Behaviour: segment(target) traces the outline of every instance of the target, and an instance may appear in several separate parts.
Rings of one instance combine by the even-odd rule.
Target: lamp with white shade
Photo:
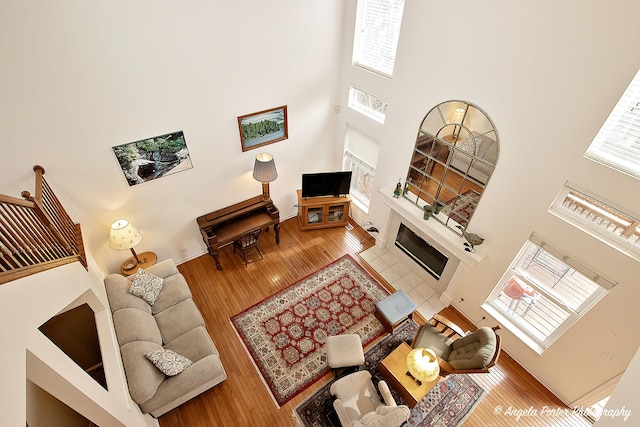
[[[450,142],[454,143],[458,139],[462,124],[465,117],[466,111],[464,108],[455,108],[449,116],[447,120],[447,124],[454,125],[453,135],[447,135],[444,139]],[[455,132],[457,128],[457,133]]]
[[[126,219],[120,219],[115,221],[111,224],[108,244],[111,249],[118,250],[130,250],[133,256],[125,260],[120,267],[123,274],[132,274],[137,271],[139,267],[146,267],[155,264],[157,257],[153,252],[145,252],[139,255],[135,252],[134,247],[138,245],[143,239],[142,233]]]
[[[263,195],[263,199],[270,199],[269,188],[269,183],[275,180],[278,176],[274,160],[272,155],[268,153],[261,153],[256,156],[253,173],[253,178],[262,183]]]
[[[439,365],[437,356],[433,350],[426,348],[417,348],[410,351],[407,356],[406,361],[408,370],[407,374],[413,377],[420,386],[424,382],[433,382],[439,377]]]

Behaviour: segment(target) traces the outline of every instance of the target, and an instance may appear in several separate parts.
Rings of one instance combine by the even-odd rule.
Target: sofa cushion
[[[436,327],[429,323],[427,323],[420,328],[414,347],[415,348],[428,348],[434,351],[437,356],[447,361],[450,353],[453,340],[446,335],[441,333]]]
[[[488,365],[495,354],[497,341],[495,333],[490,327],[481,327],[473,333],[454,341],[452,345],[452,350],[447,360],[452,367],[456,369],[474,369],[483,368]]]
[[[132,295],[139,297],[146,301],[149,305],[153,306],[161,291],[164,283],[164,279],[153,274],[146,272],[144,269],[140,268],[137,273],[129,290]]]
[[[158,345],[162,345],[162,336],[154,317],[150,314],[134,308],[124,308],[113,312],[113,320],[116,333],[120,346],[133,341],[145,341],[154,343]]]
[[[219,354],[207,331],[204,326],[198,326],[179,336],[170,342],[165,344],[163,348],[172,350],[186,357],[195,362],[211,354]]]
[[[135,308],[151,314],[151,306],[141,299],[129,293],[129,289],[132,283],[129,279],[119,274],[110,274],[105,279],[105,284],[110,307],[112,312],[114,312],[123,308]]]
[[[140,404],[146,402],[155,395],[158,388],[166,378],[165,374],[156,368],[151,361],[146,358],[145,354],[150,351],[158,350],[162,350],[161,346],[151,342],[139,341],[135,341],[126,344],[121,347],[121,355],[127,379],[128,386],[131,397],[134,401]]]
[[[179,273],[164,277],[164,284],[162,289],[152,308],[152,313],[156,314],[180,302],[192,297],[191,292],[183,275]]]
[[[180,373],[193,364],[191,360],[186,357],[179,354],[174,351],[167,349],[160,350],[155,350],[145,353],[145,355],[160,371],[169,376],[174,376]]]
[[[192,299],[187,299],[179,303],[162,311],[154,316],[162,336],[163,343],[169,343],[179,336],[192,329],[199,326],[204,326],[204,320]]]

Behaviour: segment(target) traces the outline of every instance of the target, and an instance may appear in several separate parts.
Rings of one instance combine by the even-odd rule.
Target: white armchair
[[[361,427],[365,426],[398,427],[408,420],[410,413],[409,407],[402,405],[397,405],[385,381],[379,381],[378,386],[384,402],[383,404],[371,379],[371,374],[367,371],[359,371],[336,380],[330,387],[330,393],[337,398],[333,404],[335,410],[343,427]]]

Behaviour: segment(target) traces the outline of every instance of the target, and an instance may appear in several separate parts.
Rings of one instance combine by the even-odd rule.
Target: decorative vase
[[[434,214],[439,214],[442,208],[445,206],[444,203],[443,203],[439,201],[435,201],[434,206]]]
[[[433,214],[435,208],[431,205],[427,205],[423,206],[423,208],[424,212],[423,217],[424,220],[428,220],[432,215],[432,212]]]

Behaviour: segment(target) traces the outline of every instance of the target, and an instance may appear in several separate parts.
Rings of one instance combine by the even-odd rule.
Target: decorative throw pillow
[[[168,376],[174,376],[180,373],[193,364],[191,360],[171,350],[164,349],[162,350],[156,350],[148,352],[144,355],[161,371]]]
[[[478,150],[482,140],[481,138],[477,138],[467,137],[463,142],[462,146],[463,150],[464,150],[471,155],[477,155]]]
[[[139,297],[146,301],[150,305],[154,304],[162,288],[164,281],[164,279],[147,272],[140,268],[137,273],[135,278],[129,290],[132,295]]]

